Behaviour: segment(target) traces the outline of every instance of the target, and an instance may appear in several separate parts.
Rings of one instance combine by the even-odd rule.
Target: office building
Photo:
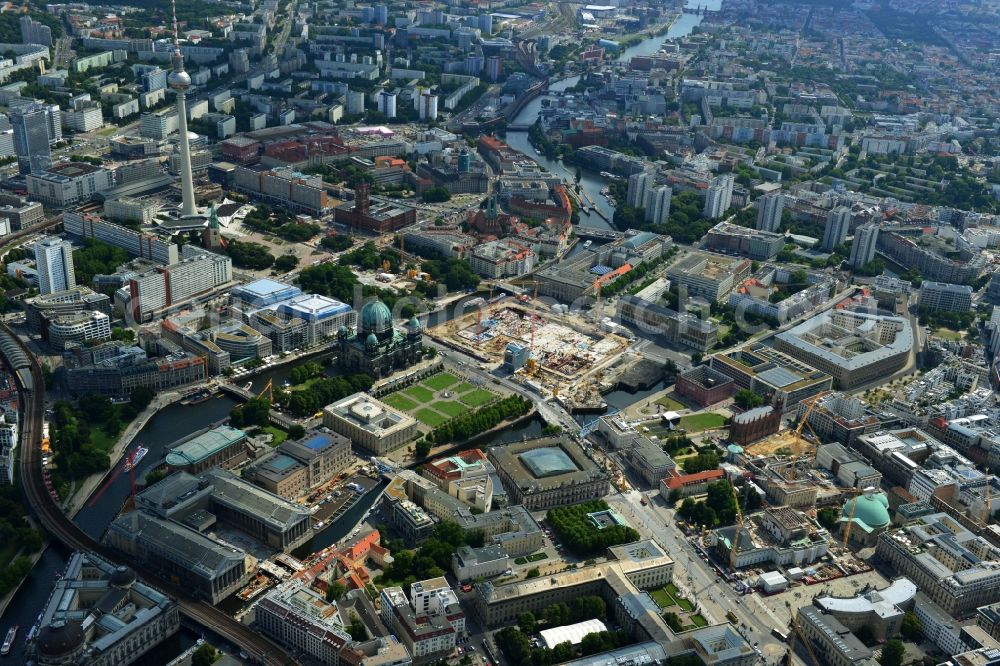
[[[504,549],[497,545],[491,545],[478,548],[472,548],[468,546],[460,546],[452,556],[452,570],[459,583],[477,579],[483,580],[501,575],[510,567],[510,559]]]
[[[597,497],[603,497],[611,486],[607,474],[588,458],[578,444],[565,437],[549,437],[490,447],[488,455],[508,493],[511,504],[519,504],[531,511],[537,511],[567,504],[573,504]]]
[[[707,249],[727,254],[743,256],[755,261],[770,261],[777,257],[785,243],[785,237],[781,234],[760,230],[754,230],[726,222],[719,222],[706,233],[704,244]]]
[[[338,433],[347,437],[356,445],[376,455],[380,455],[397,448],[413,439],[417,433],[417,422],[413,417],[401,412],[374,398],[362,393],[357,393],[328,406],[323,411],[323,425]]]
[[[764,397],[766,403],[780,406],[782,411],[790,411],[802,400],[832,388],[832,379],[830,375],[788,354],[761,343],[751,343],[739,349],[714,355],[708,360],[711,369],[733,379],[736,386],[734,390],[749,389]]]
[[[401,642],[415,659],[424,660],[449,654],[455,649],[457,639],[465,635],[465,615],[458,601],[457,595],[453,592],[444,577],[414,582],[410,587],[410,596],[408,600],[400,587],[385,587],[381,593],[380,615],[383,622]]]
[[[905,318],[840,310],[831,310],[815,316],[775,337],[775,348],[808,364],[832,376],[841,390],[851,389],[892,375],[908,362],[913,344],[913,334],[909,323]]]
[[[782,194],[778,193],[771,193],[758,199],[757,204],[756,230],[770,232],[777,232],[781,225],[784,202],[784,198]]]
[[[973,288],[967,285],[957,285],[926,280],[921,283],[917,304],[919,308],[925,308],[929,310],[939,310],[963,313],[968,312],[972,306]]]
[[[58,576],[26,649],[26,662],[43,666],[69,664],[87,664],[93,666],[126,666],[140,661],[146,654],[180,629],[180,610],[177,602],[162,592],[137,579],[135,572],[127,566],[117,566],[92,553],[76,552],[71,555],[64,571]]]
[[[437,119],[438,113],[438,96],[427,92],[422,92],[418,99],[419,109],[418,108],[420,120],[429,121],[433,121]]]
[[[851,251],[849,261],[850,266],[855,269],[863,268],[874,259],[877,247],[877,242],[879,231],[879,226],[874,223],[868,223],[860,226],[856,229],[854,239],[851,246]]]
[[[711,302],[723,302],[733,289],[750,275],[752,265],[751,260],[727,257],[715,254],[693,253],[670,266],[667,271],[667,276],[673,283],[686,290],[688,297],[699,297]]]
[[[110,317],[105,313],[98,311],[78,311],[71,314],[60,315],[45,319],[45,325],[42,330],[42,336],[54,350],[61,352],[71,343],[86,344],[110,340],[111,334]]]
[[[703,210],[703,215],[710,219],[716,219],[724,216],[731,206],[732,200],[732,196],[735,180],[733,174],[722,174],[713,178],[707,190]]]
[[[827,216],[821,247],[824,252],[833,252],[835,248],[841,245],[845,240],[848,234],[851,220],[851,209],[845,206],[841,206],[831,210]]]
[[[338,664],[341,650],[353,642],[337,604],[327,601],[322,594],[298,581],[290,581],[280,585],[266,594],[256,605],[255,619],[257,625],[263,633],[281,645],[322,664]]]
[[[44,220],[44,211],[41,203],[31,201],[15,195],[0,194],[0,218],[7,221],[11,232],[25,229]]]
[[[973,612],[981,606],[995,602],[1000,596],[1000,550],[981,536],[977,536],[947,513],[935,513],[916,517],[899,528],[884,532],[877,538],[876,557],[893,568],[900,575],[911,579],[922,592],[951,616],[958,617]]]
[[[69,391],[75,395],[96,393],[127,401],[136,388],[145,387],[157,392],[189,385],[207,380],[207,365],[205,359],[180,351],[161,358],[150,358],[145,351],[137,347],[114,342],[107,342],[97,346],[73,347],[64,353],[63,360]]]
[[[14,145],[18,160],[18,169],[20,174],[24,175],[43,172],[53,165],[50,151],[52,122],[50,105],[26,101],[26,103],[11,106],[8,113],[13,133]]]
[[[620,297],[616,305],[616,316],[619,321],[629,324],[644,333],[664,336],[668,341],[703,352],[714,346],[718,335],[718,327],[714,322],[700,319],[686,312],[680,312],[662,305],[648,301],[637,296],[630,294]]]
[[[517,277],[531,272],[534,268],[536,257],[534,252],[527,246],[509,239],[498,239],[480,244],[474,247],[468,258],[473,271],[479,275],[488,279],[495,279],[505,277]]]
[[[90,200],[96,194],[111,189],[114,185],[113,175],[111,171],[102,167],[82,162],[65,162],[49,167],[48,169],[26,175],[26,183],[29,195],[40,200],[44,205],[61,208]]]
[[[958,238],[958,247],[953,243],[953,238],[940,232],[928,233],[921,227],[882,232],[878,236],[878,248],[899,265],[914,269],[925,279],[954,284],[971,284],[987,269],[987,257],[976,248]]]
[[[817,398],[817,404],[812,408],[809,418],[809,426],[822,441],[833,441],[847,445],[852,444],[858,436],[880,429],[880,421],[875,415],[868,412],[864,402],[845,393],[835,392]],[[802,419],[810,406],[811,400],[806,400],[799,404],[798,418]]]
[[[34,250],[39,286],[39,292],[44,295],[59,291],[71,289],[76,286],[72,249],[72,245],[68,242],[58,238],[50,237],[35,243]]]

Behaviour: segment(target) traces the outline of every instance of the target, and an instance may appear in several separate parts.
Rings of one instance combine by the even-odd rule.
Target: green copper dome
[[[378,346],[378,339],[374,333],[370,333],[365,341],[368,346],[374,347]]]
[[[382,334],[392,329],[392,316],[390,310],[383,302],[377,300],[368,303],[363,306],[360,314],[359,331],[359,335],[373,333],[377,335]]]
[[[890,518],[888,511],[888,500],[882,492],[872,492],[863,494],[847,502],[842,511],[844,518],[849,520],[853,510],[854,518],[873,528],[883,527],[889,524]]]

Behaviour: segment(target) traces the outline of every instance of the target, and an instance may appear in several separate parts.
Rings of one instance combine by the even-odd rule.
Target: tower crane
[[[875,492],[875,488],[871,487],[867,487],[862,489],[855,488],[845,489],[846,492],[854,496],[854,500],[851,506],[847,521],[845,525],[842,543],[843,548],[847,549],[850,535],[853,525],[853,521],[855,517],[858,501],[860,497],[869,495]]]
[[[123,472],[127,471],[130,476],[130,492],[129,497],[134,499],[136,490],[135,479],[135,470],[147,450],[146,451],[140,443],[124,457],[121,465],[115,469],[108,479],[94,495],[87,506],[93,507],[99,500],[104,493],[117,479]]]
[[[813,666],[822,666],[823,662],[819,660],[809,641],[804,635],[799,625],[798,621],[797,614],[793,614],[791,620],[791,625],[792,631],[789,637],[789,645],[786,660],[786,665],[791,666],[792,661],[791,657],[794,647],[796,637],[803,643],[812,661]]]
[[[734,484],[730,481],[729,484],[735,503],[736,517],[736,523],[733,541],[730,548],[730,569],[735,572],[736,568],[737,556],[744,520],[744,518],[740,504],[740,500]]]
[[[267,394],[268,401],[273,404],[273,378],[269,378],[268,382],[257,396],[258,400]]]

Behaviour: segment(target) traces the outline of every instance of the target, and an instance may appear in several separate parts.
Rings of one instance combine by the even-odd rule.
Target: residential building
[[[822,238],[821,249],[826,252],[833,252],[835,248],[844,243],[849,231],[851,219],[851,209],[844,206],[840,206],[831,210],[827,216],[823,239]]]
[[[862,268],[870,263],[874,258],[876,250],[879,231],[879,226],[874,223],[868,223],[860,226],[856,229],[854,239],[851,246],[851,251],[849,259],[849,263],[852,268],[857,269]]]
[[[655,173],[647,171],[643,171],[629,176],[626,203],[633,208],[640,208],[644,207],[647,193],[652,189],[655,183]]]
[[[693,253],[671,265],[667,271],[667,277],[675,284],[686,289],[688,296],[703,298],[710,302],[723,302],[736,285],[749,276],[751,268],[751,260],[725,257],[720,255],[699,252]]]
[[[63,216],[64,229],[67,234],[79,238],[94,238],[126,250],[131,256],[149,259],[161,264],[176,264],[180,258],[180,252],[177,245],[156,235],[142,232],[107,221],[96,215],[68,211]]]
[[[46,324],[42,331],[43,337],[53,349],[61,352],[68,346],[72,344],[86,344],[110,340],[111,334],[110,317],[105,313],[98,311],[80,311],[70,314],[59,315],[45,320]]]
[[[735,179],[732,174],[721,174],[712,179],[711,183],[706,193],[703,211],[703,215],[710,219],[717,219],[722,217],[730,209]]]
[[[127,287],[120,289],[115,296],[116,304],[122,306],[139,322],[149,321],[155,314],[173,306],[187,302],[193,298],[210,292],[232,281],[232,261],[230,257],[203,251],[188,257],[176,263],[140,274],[130,279]]]
[[[784,202],[784,198],[780,191],[763,196],[757,200],[757,211],[756,228],[759,231],[772,232],[777,232],[781,225]]]
[[[668,220],[670,211],[672,196],[672,189],[667,186],[660,186],[652,189],[647,193],[645,204],[645,220],[654,224],[661,225],[665,225]]]

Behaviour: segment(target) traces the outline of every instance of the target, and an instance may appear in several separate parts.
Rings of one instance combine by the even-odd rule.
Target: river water
[[[193,432],[226,418],[236,402],[228,397],[218,397],[198,405],[184,406],[177,404],[170,405],[152,418],[136,437],[149,451],[136,470],[137,480],[161,462],[169,445]],[[15,624],[21,626],[17,640],[8,660],[12,663],[23,663],[24,638],[40,612],[50,592],[56,573],[65,569],[68,553],[60,546],[52,546],[47,549],[4,613],[0,633]],[[130,477],[123,473],[101,490],[75,517],[74,521],[90,535],[99,539],[130,494]],[[316,549],[335,542],[350,531],[379,495],[380,486],[368,494],[354,507],[328,528],[316,535],[312,544]],[[655,53],[666,39],[684,36],[700,23],[701,16],[684,13],[672,26],[667,36],[650,38],[624,51],[618,59],[625,60],[633,56]],[[546,168],[572,181],[576,175],[558,162],[536,154],[528,142],[526,132],[507,132],[507,143],[535,159]],[[199,634],[188,628],[182,628],[180,634],[149,656],[151,663],[163,663],[193,643]],[[599,192],[607,183],[598,173],[584,170],[581,185],[609,220],[614,209]],[[537,418],[522,427],[505,431],[496,443],[508,442],[538,436],[544,424]],[[617,391],[605,396],[611,412],[661,389],[659,384],[649,390],[633,394]],[[287,378],[290,367],[275,370],[258,377],[253,382],[255,390],[260,390],[270,377],[278,387]],[[518,123],[532,123],[537,117],[542,104],[540,98],[530,102],[514,120]],[[595,214],[581,214],[581,225],[609,228],[609,224]],[[717,9],[721,0],[688,0],[688,6]],[[578,76],[551,84],[550,90],[558,91],[576,85]],[[598,415],[583,415],[580,422],[587,422]]]
[[[610,222],[615,209],[601,193],[608,181],[595,170],[583,169],[580,184],[582,189],[601,213],[580,211],[580,225],[606,229],[612,228]],[[652,37],[624,50],[616,60],[626,63],[631,57],[656,53],[665,41],[686,36],[703,20],[700,14],[682,13],[665,36]],[[505,141],[513,148],[531,157],[551,172],[562,176],[569,182],[575,182],[575,165],[568,166],[557,160],[551,160],[536,152],[529,142],[527,131],[507,131]],[[537,119],[545,96],[543,95],[528,103],[510,123],[514,124],[533,124]],[[704,8],[710,10],[719,10],[722,0],[687,0],[686,7],[693,9]],[[578,83],[579,75],[551,83],[548,91],[555,92],[565,91]]]

